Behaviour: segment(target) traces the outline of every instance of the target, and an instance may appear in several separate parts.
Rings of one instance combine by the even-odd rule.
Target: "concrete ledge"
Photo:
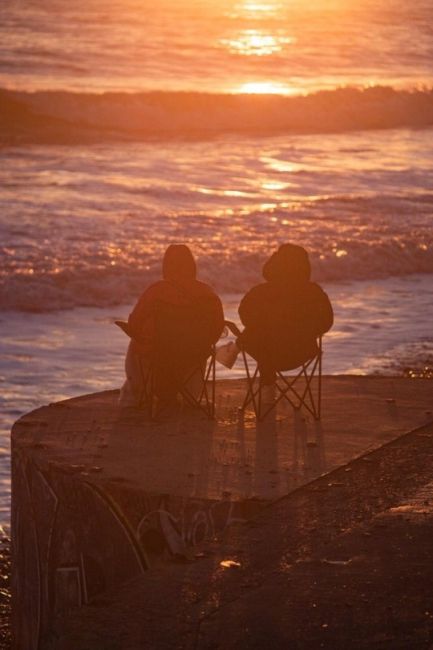
[[[218,382],[217,422],[210,422],[197,414],[184,412],[174,421],[157,424],[145,422],[141,417],[123,418],[117,407],[117,391],[86,396],[38,409],[17,422],[12,432],[13,496],[13,628],[16,648],[56,647],[54,639],[62,633],[53,621],[66,621],[72,613],[135,580],[150,568],[163,576],[168,562],[193,559],[195,545],[220,537],[232,524],[246,521],[268,503],[337,466],[431,419],[431,384],[428,380],[361,377],[328,377],[324,383],[323,419],[321,424],[283,409],[258,427],[251,412],[241,417],[238,410],[245,388],[242,381]]]
[[[56,622],[51,640],[42,648],[60,650],[199,650],[244,648],[250,650],[298,648],[338,650],[384,650],[429,649],[433,638],[432,552],[433,512],[433,428],[432,424],[406,435],[297,490],[267,507],[251,522],[230,528],[220,543],[204,546],[195,561],[185,566],[167,566],[160,570],[153,570],[69,616]],[[227,558],[237,563],[235,568],[225,568]]]

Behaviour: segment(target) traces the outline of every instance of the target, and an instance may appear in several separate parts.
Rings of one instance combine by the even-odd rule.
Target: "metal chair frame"
[[[199,364],[193,366],[183,380],[178,392],[187,404],[202,411],[209,419],[215,419],[215,393],[216,375],[215,344],[210,347],[210,354],[204,361],[205,365]],[[158,414],[157,405],[157,396],[155,388],[155,366],[159,360],[151,358],[146,364],[140,360],[139,365],[143,388],[139,397],[139,408],[145,408],[150,419],[156,419]],[[203,385],[199,395],[197,397],[191,393],[187,386],[189,381],[198,371],[200,373]],[[129,336],[128,325],[126,321],[115,321],[116,325]]]
[[[185,377],[179,389],[179,393],[187,404],[202,411],[209,419],[214,419],[215,415],[215,384],[216,380],[215,357],[215,346],[212,346],[211,354],[206,361],[206,365],[204,368],[200,365],[194,366]],[[157,418],[157,395],[155,389],[155,371],[154,362],[151,361],[145,370],[143,366],[140,362],[140,370],[142,378],[143,389],[139,399],[139,404],[140,408],[147,408],[149,417],[153,419]],[[199,395],[197,397],[191,393],[187,386],[188,382],[199,370],[203,384]]]
[[[257,419],[261,421],[283,400],[291,404],[294,409],[298,410],[304,407],[317,420],[321,419],[322,379],[322,339],[321,335],[318,339],[318,353],[296,369],[296,375],[284,375],[284,370],[277,370],[274,384],[278,392],[277,398],[264,411],[262,407],[262,386],[260,380],[259,366],[257,362],[254,372],[250,371],[246,350],[241,349],[246,373],[247,385],[247,392],[241,410],[244,412],[251,402]],[[226,325],[233,335],[239,337],[241,332],[234,322],[226,321]],[[296,389],[294,385],[302,376],[305,381],[303,392]],[[316,400],[314,397],[313,379],[317,375],[318,380]]]
[[[289,402],[294,409],[299,410],[303,407],[312,415],[315,420],[320,420],[321,416],[322,381],[322,336],[318,340],[319,351],[315,356],[297,368],[295,374],[291,375],[284,374],[283,370],[277,370],[274,385],[278,393],[276,399],[267,408],[263,408],[262,391],[263,387],[260,382],[260,373],[258,363],[253,373],[249,368],[247,354],[244,350],[241,350],[245,367],[248,387],[246,396],[242,406],[242,412],[252,403],[256,418],[261,421],[282,401]],[[295,385],[301,377],[305,380],[305,386],[300,390]],[[313,381],[317,376],[317,390],[314,392]]]

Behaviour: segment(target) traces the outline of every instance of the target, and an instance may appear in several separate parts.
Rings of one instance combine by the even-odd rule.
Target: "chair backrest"
[[[275,354],[275,369],[278,371],[288,371],[293,370],[303,365],[316,357],[319,353],[319,347],[317,341],[314,337],[305,338],[305,339],[299,338],[297,342],[282,349]]]
[[[170,356],[185,359],[189,358],[193,361],[206,359],[210,355],[213,342],[212,328],[210,327],[209,312],[205,301],[198,301],[187,305],[177,305],[161,302],[156,305],[155,322],[156,343],[155,352],[158,358]]]
[[[332,309],[325,293],[314,282],[291,287],[273,283],[258,286],[257,296],[251,306],[243,307],[247,317],[245,333],[242,337],[248,352],[260,362],[279,370],[290,370],[296,368],[318,354],[317,338],[328,329],[332,323]]]

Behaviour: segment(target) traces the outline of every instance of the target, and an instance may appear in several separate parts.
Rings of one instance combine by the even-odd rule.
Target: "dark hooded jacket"
[[[242,300],[239,309],[240,318],[245,327],[239,339],[239,344],[263,366],[277,370],[289,370],[295,368],[316,355],[318,351],[317,338],[329,330],[333,323],[333,312],[328,296],[317,284],[310,281],[311,270],[307,252],[302,247],[289,244],[281,246],[263,266],[263,275],[266,282],[251,289]]]
[[[224,325],[224,319],[221,301],[209,286],[196,279],[196,265],[190,249],[184,245],[172,245],[167,248],[163,261],[163,279],[148,287],[141,296],[128,319],[128,327],[133,339],[134,350],[139,354],[147,356],[155,354],[157,358],[163,357],[180,360],[204,357],[208,355],[211,345],[218,340]]]

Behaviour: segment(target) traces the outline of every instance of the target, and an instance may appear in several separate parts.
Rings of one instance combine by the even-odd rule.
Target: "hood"
[[[269,259],[263,267],[263,276],[267,281],[272,282],[295,284],[302,284],[310,281],[311,271],[311,267],[307,252],[303,247],[292,244],[282,244],[279,248]]]
[[[162,271],[164,279],[179,283],[184,283],[196,279],[196,263],[189,247],[183,244],[173,244],[168,247],[163,258]]]

